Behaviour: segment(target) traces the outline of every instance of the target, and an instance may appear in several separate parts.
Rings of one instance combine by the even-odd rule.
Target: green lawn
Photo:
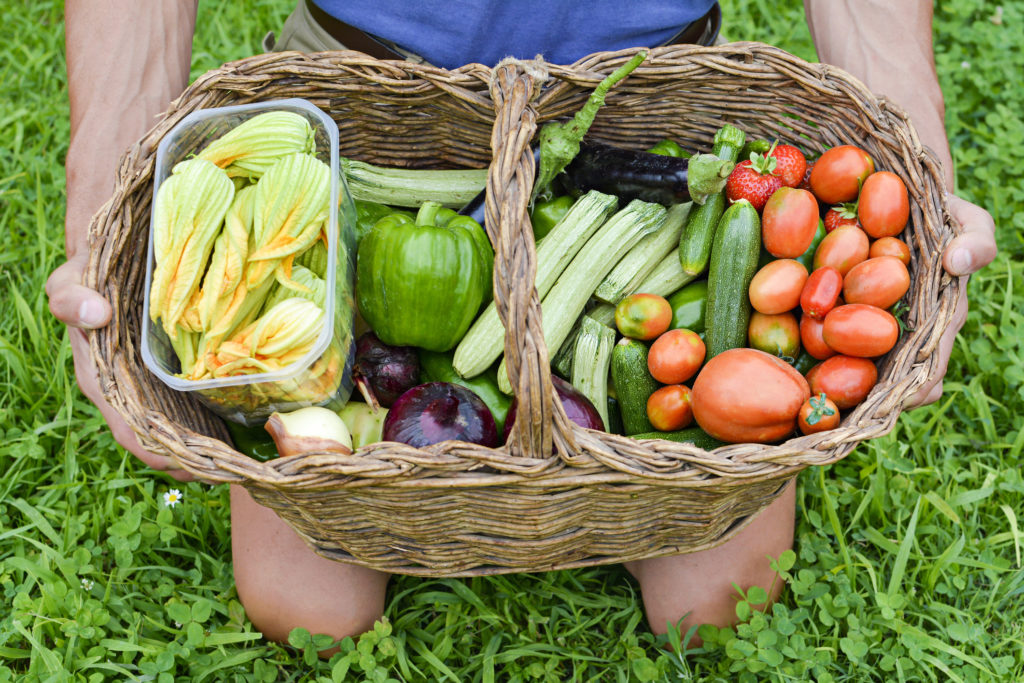
[[[931,681],[1024,681],[1024,475],[1024,392],[1022,388],[1024,257],[1024,101],[1021,3],[942,2],[936,16],[936,42],[961,193],[994,212],[1002,254],[969,284],[972,310],[950,364],[945,396],[938,404],[903,415],[892,435],[861,446],[834,467],[806,470],[800,477],[796,554],[782,559],[792,580],[782,603],[708,639],[705,648],[682,658],[668,654],[646,628],[636,585],[620,567],[461,580],[398,578],[391,584],[385,622],[328,662],[315,659],[308,634],[296,633],[296,649],[265,643],[246,620],[231,580],[227,490],[193,483],[180,487],[117,448],[98,413],[77,390],[64,329],[49,315],[43,287],[48,272],[63,259],[63,165],[68,130],[61,3],[42,0],[31,5],[0,1],[0,22],[7,30],[0,62],[0,289],[0,463],[0,680],[315,681],[345,680],[556,681],[698,680]],[[289,0],[238,2],[201,2],[193,75],[255,51],[265,29],[277,28],[289,10]],[[796,0],[727,0],[727,36],[771,42],[812,60],[814,52]],[[181,487],[185,500],[172,509],[163,505],[162,494]]]

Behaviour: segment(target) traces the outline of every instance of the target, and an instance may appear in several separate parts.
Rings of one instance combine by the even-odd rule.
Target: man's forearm
[[[67,184],[66,249],[69,257],[84,248],[89,218],[111,194],[119,157],[128,146],[140,138],[155,122],[155,117],[187,86],[196,13],[196,0],[161,0],[157,2],[133,0],[67,0],[65,9],[66,51],[71,128],[71,135],[65,167]]]
[[[932,38],[933,5],[929,0],[804,0],[807,18],[820,61],[838,66],[860,79],[875,93],[886,96],[909,114],[922,142],[933,150],[944,165],[947,185],[951,190],[953,185],[953,170],[944,123],[944,102],[936,74]]]

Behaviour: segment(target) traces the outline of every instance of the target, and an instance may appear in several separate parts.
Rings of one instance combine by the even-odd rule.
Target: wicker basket
[[[908,335],[879,364],[878,387],[835,430],[774,445],[737,444],[710,451],[660,440],[643,441],[581,429],[567,420],[553,392],[533,281],[536,257],[526,206],[535,175],[529,146],[541,123],[573,114],[599,80],[636,52],[596,53],[568,67],[537,62],[505,63],[494,70],[474,64],[452,71],[408,63],[379,61],[355,52],[262,55],[225,65],[199,79],[177,100],[156,127],[123,157],[115,193],[92,223],[89,283],[113,301],[113,322],[89,337],[104,394],[150,450],[171,454],[189,471],[208,480],[243,484],[260,503],[276,510],[320,555],[396,573],[449,576],[544,570],[610,563],[698,550],[722,543],[775,498],[803,467],[835,463],[861,442],[892,430],[905,400],[938,371],[937,344],[953,313],[958,283],[942,272],[940,251],[957,230],[946,211],[940,165],[918,139],[905,114],[835,67],[805,62],[777,48],[757,43],[736,43],[710,48],[675,46],[653,49],[647,61],[612,91],[593,128],[592,137],[640,149],[666,136],[706,150],[717,127],[728,121],[754,136],[793,141],[814,152],[842,142],[859,144],[881,167],[902,176],[911,193],[911,222],[904,236],[913,254]],[[195,109],[287,97],[304,97],[331,114],[340,126],[340,154],[383,165],[427,167],[489,166],[487,227],[496,251],[495,299],[508,331],[505,356],[521,407],[509,444],[496,450],[454,441],[422,449],[391,443],[374,444],[349,457],[317,453],[260,463],[232,449],[223,423],[191,399],[167,388],[144,369],[139,352],[142,291],[154,155],[158,141],[186,114]]]

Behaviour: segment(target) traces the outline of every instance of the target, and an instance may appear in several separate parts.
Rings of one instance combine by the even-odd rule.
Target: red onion
[[[447,440],[459,440],[491,447],[498,446],[498,436],[493,417],[486,404],[472,391],[459,385],[445,382],[431,382],[414,387],[401,395],[390,408],[384,423],[382,436],[384,441],[396,441],[416,447],[421,447]]]
[[[551,377],[552,383],[560,399],[567,416],[571,421],[583,427],[596,430],[605,431],[602,418],[590,400],[573,385],[557,376],[552,374]],[[517,412],[517,399],[514,399],[510,407],[506,420],[503,437],[503,441],[507,440]]]
[[[374,399],[385,407],[390,407],[401,394],[419,383],[420,367],[416,349],[409,346],[391,346],[384,343],[371,331],[360,336],[356,343],[354,373],[361,389],[368,389],[372,397],[367,397],[367,402],[372,404]]]

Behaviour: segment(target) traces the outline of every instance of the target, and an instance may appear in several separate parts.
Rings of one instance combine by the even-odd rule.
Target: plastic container
[[[354,297],[353,293],[355,208],[339,166],[337,125],[322,110],[302,99],[282,100],[200,110],[189,114],[162,139],[156,152],[153,197],[176,164],[201,150],[210,142],[251,117],[269,111],[290,111],[301,115],[309,121],[315,131],[315,155],[330,166],[330,210],[327,232],[328,254],[324,324],[312,348],[304,357],[277,371],[246,375],[194,380],[180,376],[180,363],[162,326],[149,318],[149,298],[154,267],[152,216],[147,255],[141,350],[145,366],[167,385],[175,390],[190,393],[220,417],[249,426],[261,425],[272,412],[286,412],[310,405],[320,405],[339,410],[347,401],[352,391]]]

